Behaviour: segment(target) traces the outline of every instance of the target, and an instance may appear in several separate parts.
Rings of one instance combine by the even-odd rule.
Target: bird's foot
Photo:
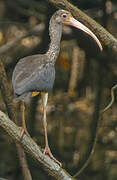
[[[45,155],[47,155],[52,159],[61,167],[62,165],[52,154],[49,147],[47,146],[46,146],[43,153]]]
[[[22,139],[24,135],[25,134],[30,137],[30,135],[27,130],[26,128],[20,127],[21,131],[20,139],[21,138]]]

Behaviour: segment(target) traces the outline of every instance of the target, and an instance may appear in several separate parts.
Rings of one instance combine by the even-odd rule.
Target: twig
[[[98,138],[98,130],[101,119],[101,117],[99,117],[96,128],[96,132],[95,130],[96,133],[94,139],[93,146],[92,147],[89,155],[88,158],[83,165],[73,177],[75,177],[75,178],[79,176],[85,169],[89,164],[93,156],[95,151]]]
[[[45,169],[49,174],[57,179],[64,180],[76,180],[72,177],[63,169],[51,159],[48,156],[44,155],[43,154],[41,150],[37,144],[33,141],[33,139],[25,135],[23,137],[22,142],[20,136],[21,132],[20,128],[13,122],[1,111],[0,112],[0,126],[9,134],[12,139],[18,143],[20,143],[26,152],[30,154],[33,158],[42,164]]]
[[[94,20],[88,16],[83,12],[79,9],[70,3],[66,0],[47,0],[50,2],[59,7],[60,6],[64,7],[66,9],[72,13],[74,17],[84,24],[96,34],[98,38],[102,41],[103,44],[107,46],[113,50],[113,52],[117,54],[117,39],[105,29],[99,24]]]
[[[115,99],[114,96],[114,91],[117,87],[117,84],[111,88],[111,100],[109,104],[102,110],[101,109],[101,113],[103,113],[109,109],[113,104]]]
[[[101,100],[102,88],[102,70],[100,66],[99,66],[96,72],[95,79],[97,79],[98,82],[96,83],[98,84],[96,88],[95,86],[96,90],[96,92],[95,107],[93,115],[93,123],[96,123],[94,124],[93,125],[92,131],[93,136],[91,142],[92,142],[90,146],[90,151],[89,151],[87,159],[85,161],[82,166],[78,171],[73,177],[78,177],[83,171],[84,173],[84,170],[89,164],[94,154],[96,147],[98,136],[99,128],[101,123],[101,119],[102,119],[99,112]],[[99,73],[100,71],[100,75]]]

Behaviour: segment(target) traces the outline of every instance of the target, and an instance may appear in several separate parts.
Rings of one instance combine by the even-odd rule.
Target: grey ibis
[[[93,32],[91,31],[85,26],[74,18],[73,17],[70,12],[69,12],[65,10],[57,10],[52,16],[49,23],[49,27],[50,43],[48,51],[44,54],[39,54],[25,57],[19,60],[14,69],[12,77],[12,82],[14,93],[15,99],[18,100],[22,101],[22,129],[21,138],[25,132],[28,136],[29,135],[27,131],[26,126],[24,115],[24,102],[29,98],[37,95],[40,93],[42,98],[43,110],[43,120],[44,128],[45,140],[45,144],[44,155],[47,155],[60,165],[62,164],[59,161],[55,159],[50,150],[48,142],[47,131],[46,112],[46,108],[48,97],[48,92],[52,90],[55,78],[55,68],[54,66],[60,50],[60,42],[62,34],[62,26],[63,24],[73,26],[83,31],[91,36],[97,43],[100,49],[101,50],[102,50],[102,46],[100,42]]]

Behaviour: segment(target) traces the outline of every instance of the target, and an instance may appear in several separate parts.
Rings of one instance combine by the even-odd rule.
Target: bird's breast
[[[39,77],[38,75],[39,81],[38,82],[38,86],[41,91],[47,91],[47,92],[52,90],[54,84],[55,76],[55,69],[53,65],[49,64],[47,65],[46,65],[44,69],[43,69],[41,73],[39,71]]]

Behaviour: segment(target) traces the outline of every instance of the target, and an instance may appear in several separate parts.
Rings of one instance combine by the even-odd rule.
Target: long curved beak
[[[83,31],[88,34],[95,40],[99,47],[101,51],[103,50],[102,46],[100,42],[94,33],[81,23],[74,18],[73,17],[69,17],[68,20],[67,18],[65,22],[64,20],[64,24],[73,26]]]

